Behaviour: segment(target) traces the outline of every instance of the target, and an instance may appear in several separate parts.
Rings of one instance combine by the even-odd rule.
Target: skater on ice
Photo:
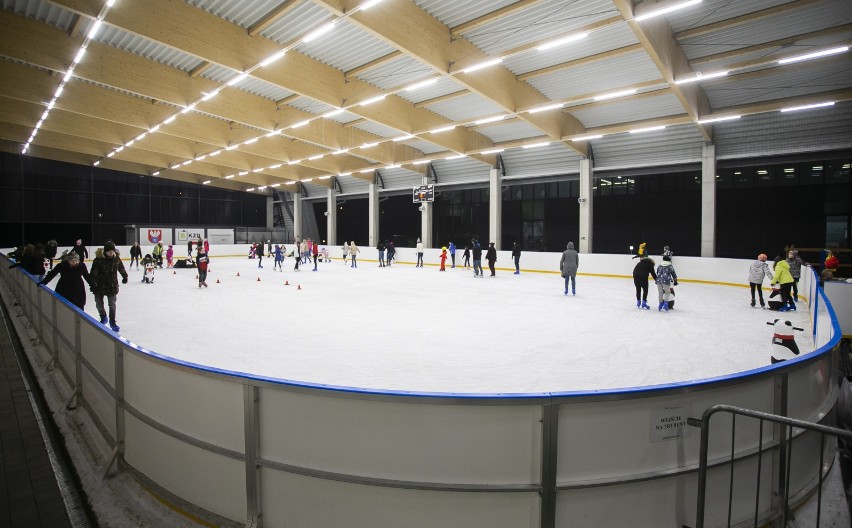
[[[576,295],[576,274],[578,269],[579,259],[578,253],[574,248],[573,242],[569,242],[567,245],[567,249],[563,252],[560,262],[560,270],[565,282],[564,295],[567,295],[569,290],[569,281],[570,284],[572,295]]]
[[[138,242],[134,242],[130,249],[130,255],[131,259],[130,263],[128,267],[132,269],[135,261],[137,271],[139,269],[140,259],[142,255],[141,247],[140,247]]]
[[[93,283],[92,287],[101,324],[108,324],[113,331],[117,332],[121,329],[116,322],[116,300],[119,289],[117,274],[122,276],[122,284],[126,284],[128,280],[128,275],[112,241],[107,241],[102,248],[96,251],[96,257],[93,262],[90,274]],[[104,304],[105,296],[108,304],[108,314]]]
[[[645,257],[640,259],[639,263],[634,267],[633,273],[633,277],[636,294],[636,308],[650,309],[647,303],[648,289],[648,277],[650,274],[656,283],[657,277],[654,267],[655,263],[650,257]]]
[[[92,282],[87,268],[85,264],[81,262],[79,255],[73,252],[69,252],[39,283],[39,285],[47,285],[57,274],[61,275],[54,291],[76,306],[81,310],[85,310],[86,296],[84,280],[91,286]]]
[[[749,271],[748,280],[751,292],[751,307],[755,307],[755,291],[757,291],[759,298],[760,306],[765,308],[765,304],[762,291],[762,285],[764,276],[768,277],[771,282],[773,275],[766,260],[768,258],[766,254],[761,253],[751,265]]]
[[[154,280],[154,276],[155,264],[154,260],[150,254],[146,254],[142,261],[144,272],[143,277],[141,283],[151,284]]]
[[[440,257],[440,266],[439,271],[446,271],[445,267],[445,263],[447,259],[447,247],[443,245],[442,250]]]
[[[206,283],[206,278],[208,270],[209,258],[206,252],[201,244],[199,244],[196,259],[198,270],[198,287],[209,287]],[[260,246],[262,249],[262,244]]]
[[[779,308],[778,312],[785,312],[791,310],[796,311],[796,306],[791,296],[791,291],[794,281],[789,269],[789,264],[783,259],[777,256],[774,267],[774,274],[770,285],[778,284],[783,305]]]
[[[655,283],[656,283],[658,292],[658,311],[668,311],[670,308],[669,296],[672,291],[672,286],[677,286],[678,284],[676,271],[672,265],[670,256],[663,256],[661,264],[657,267]]]

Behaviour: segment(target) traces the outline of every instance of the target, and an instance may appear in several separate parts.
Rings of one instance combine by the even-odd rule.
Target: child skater
[[[167,251],[166,250],[167,265],[168,269],[173,267],[173,261],[174,253],[173,246],[169,244]]]
[[[669,311],[669,296],[672,284],[677,287],[677,275],[672,265],[670,256],[663,256],[661,264],[657,267],[655,283],[657,284],[659,305],[657,311]]]
[[[445,267],[445,263],[447,258],[447,249],[449,249],[446,246],[442,247],[442,252],[440,258],[440,267],[439,271],[446,271]]]
[[[794,281],[790,271],[789,263],[781,257],[777,257],[774,266],[774,274],[770,285],[779,284],[783,305],[779,308],[778,312],[785,312],[791,310],[795,311],[796,307],[791,295],[791,292]]]
[[[202,286],[207,287],[206,280],[209,259],[207,254],[202,245],[199,244],[196,257],[196,261],[198,269],[198,287],[201,288]]]
[[[645,257],[640,260],[633,270],[633,276],[636,293],[636,308],[650,309],[647,303],[648,289],[648,275],[651,275],[656,282],[657,276],[654,269],[654,261],[649,257]]]
[[[755,290],[757,291],[761,307],[765,309],[765,304],[762,292],[762,286],[764,275],[772,281],[773,275],[766,261],[768,255],[760,253],[751,265],[749,271],[748,279],[751,292],[751,301],[750,306],[755,308]]]
[[[279,245],[275,245],[274,254],[274,259],[275,257],[273,271],[277,268],[279,272],[283,272],[283,266],[282,268],[284,257],[283,248]]]
[[[154,282],[155,262],[150,254],[146,254],[142,262],[144,270],[144,273],[142,281],[143,283],[150,284]]]
[[[470,246],[466,244],[464,250],[462,257],[463,257],[464,268],[466,269],[470,268]]]

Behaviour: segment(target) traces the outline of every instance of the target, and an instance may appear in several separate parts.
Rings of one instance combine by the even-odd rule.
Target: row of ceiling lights
[[[295,44],[272,55],[254,67],[239,74],[212,92],[204,93],[200,100],[185,107],[179,112],[107,154],[106,158],[111,158],[147,135],[158,131],[162,126],[174,122],[178,116],[194,110],[199,103],[213,99],[225,86],[234,86],[249,76],[255,69],[268,66],[284,56]],[[109,0],[85,38],[71,68],[66,73],[56,93],[23,149],[24,154],[64,88],[65,83],[72,77],[74,66],[80,62],[90,41],[96,34],[109,8],[114,4],[115,0]],[[300,42],[305,43],[310,42],[331,31],[338,21],[356,12],[366,10],[383,0],[368,0],[358,8],[306,35]],[[169,168],[176,169],[207,158],[217,156],[224,150],[232,150],[258,141],[259,136],[180,163],[172,164]],[[847,46],[787,58],[777,61],[780,65],[849,51]],[[699,3],[702,0],[691,0],[634,17],[635,22],[644,20]],[[585,38],[589,32],[584,32],[549,41],[534,49],[544,51]],[[504,57],[488,60],[449,74],[470,73],[501,63]],[[699,73],[694,77],[674,81],[678,84],[716,78],[729,74],[729,71],[706,74]],[[594,101],[602,101],[635,94],[637,90],[632,89],[593,96]],[[396,91],[413,91],[435,84],[440,78],[434,78],[421,81]],[[471,125],[480,125],[497,122],[518,114],[504,114],[476,120]],[[264,137],[280,136],[286,128],[294,129],[307,125],[317,117],[301,121],[293,125],[267,133]],[[529,114],[564,108],[565,103],[555,103],[526,110]],[[431,133],[439,133],[470,125],[466,123],[450,125],[427,131]],[[357,106],[363,106],[383,100],[394,91],[361,101]],[[701,123],[709,123],[740,118],[740,116],[727,116],[697,121]],[[572,141],[586,141],[603,137],[603,133],[572,138]],[[329,118],[344,112],[345,108],[337,108],[318,117]],[[632,130],[628,132],[637,133],[664,129],[665,125]],[[391,139],[395,142],[415,139],[415,133]],[[479,154],[494,154],[506,150],[501,148],[484,150]],[[382,141],[362,144],[360,149],[368,149],[378,145]],[[549,141],[522,146],[532,148],[549,145]],[[442,159],[451,160],[465,158],[465,154],[456,154]],[[225,177],[229,179],[247,174],[251,171],[242,171]],[[436,159],[414,160],[413,165],[428,163]],[[336,155],[350,152],[348,148],[331,152]],[[306,158],[311,161],[321,159],[324,154]],[[828,102],[817,105],[811,105],[802,108],[830,105],[834,102]],[[289,165],[300,164],[303,160],[288,161]],[[368,173],[376,169],[370,168],[357,172]],[[274,169],[281,167],[280,163],[267,168]],[[98,166],[103,159],[98,159],[93,165]],[[325,175],[318,179],[328,179],[332,175]],[[250,172],[263,172],[263,167]],[[395,168],[401,165],[392,165],[385,168]],[[781,111],[803,109],[798,107]],[[160,171],[154,171],[153,176],[159,175]],[[344,172],[340,176],[353,174]],[[211,180],[202,183],[209,184]]]

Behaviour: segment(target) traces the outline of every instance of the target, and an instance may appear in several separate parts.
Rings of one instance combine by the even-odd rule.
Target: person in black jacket
[[[53,270],[53,262],[56,257],[57,251],[57,244],[56,240],[52,239],[48,241],[45,247],[45,256],[49,261],[49,268]]]
[[[516,270],[513,274],[519,274],[519,262],[521,254],[521,245],[516,242],[514,242],[512,250],[512,256],[514,260]]]
[[[85,308],[86,298],[85,287],[82,280],[84,280],[91,286],[92,282],[87,268],[85,264],[81,262],[80,257],[74,252],[69,252],[66,257],[39,282],[39,285],[46,285],[58,274],[60,278],[54,291],[82,310]]]
[[[81,261],[85,261],[88,257],[88,252],[86,248],[82,243],[82,239],[78,239],[75,244],[71,251],[77,253],[80,257]]]
[[[472,251],[473,259],[473,268],[475,277],[482,277],[484,276],[481,264],[482,254],[482,249],[480,244],[478,240],[474,239],[472,241],[473,247]]]
[[[118,332],[120,328],[116,323],[116,299],[119,289],[117,274],[121,275],[123,284],[127,284],[128,276],[112,241],[107,241],[93,262],[90,277],[92,281],[91,284],[100,318],[102,324],[109,322],[109,326],[113,331]],[[104,304],[104,297],[107,297],[109,313],[107,313]]]
[[[136,263],[136,269],[139,270],[139,261],[142,254],[141,249],[138,242],[134,242],[133,246],[131,246],[130,251],[130,255],[131,259],[130,263],[128,267],[132,269],[134,262]]]
[[[263,268],[262,263],[262,259],[264,255],[264,250],[263,243],[261,242],[257,244],[256,253],[256,255],[258,259],[258,268]]]
[[[648,288],[648,276],[651,275],[656,282],[657,276],[655,270],[655,262],[649,257],[645,257],[640,259],[639,263],[635,267],[633,271],[633,276],[636,292],[637,308],[651,309],[647,304]]]
[[[8,267],[10,268],[20,267],[32,275],[41,279],[45,273],[43,251],[39,251],[31,244],[27,244],[17,257],[15,263]]]
[[[490,242],[489,247],[486,253],[486,259],[488,262],[489,268],[491,272],[490,276],[495,277],[495,265],[497,258],[497,254],[494,242]]]

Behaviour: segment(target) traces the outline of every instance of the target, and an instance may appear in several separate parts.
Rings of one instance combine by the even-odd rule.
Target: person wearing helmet
[[[445,264],[447,257],[447,252],[448,248],[445,246],[442,247],[442,252],[440,256],[440,267],[439,271],[446,271]]]
[[[755,291],[757,291],[761,307],[764,308],[765,304],[762,292],[762,285],[764,276],[772,280],[773,274],[766,262],[768,258],[766,254],[761,253],[751,265],[749,271],[748,280],[751,292],[751,307],[755,307]]]

